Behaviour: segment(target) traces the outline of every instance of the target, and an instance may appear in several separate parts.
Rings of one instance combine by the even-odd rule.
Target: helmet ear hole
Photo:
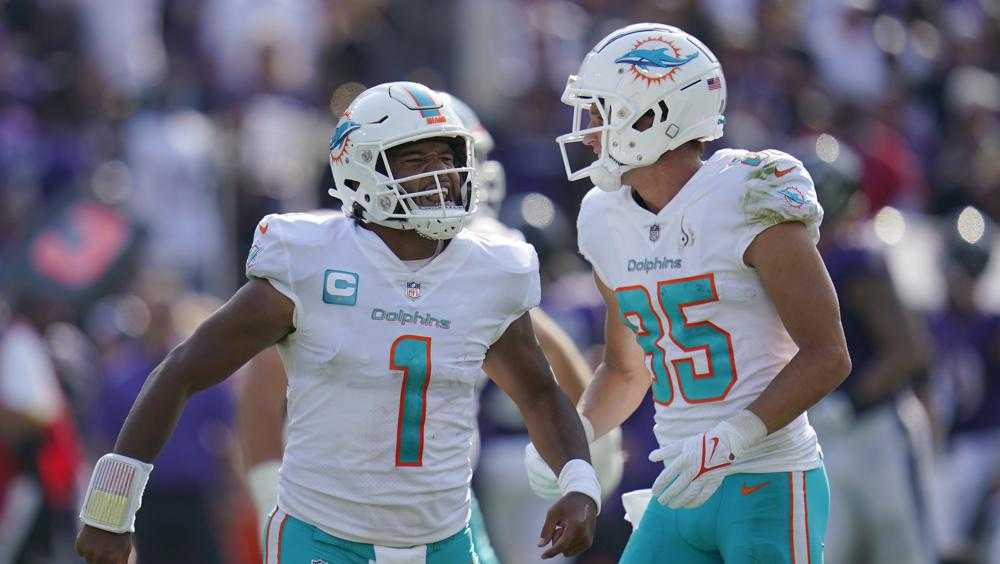
[[[665,122],[669,114],[669,108],[668,108],[665,100],[661,100],[657,103],[660,110],[659,122]]]
[[[356,180],[350,179],[345,179],[344,184],[349,190],[356,192],[360,186],[360,182]]]
[[[654,110],[650,109],[632,123],[632,129],[642,132],[647,130],[653,126],[655,118],[655,114]]]
[[[448,141],[449,146],[452,152],[455,166],[460,168],[467,166],[467,139],[460,137],[455,137]]]
[[[376,172],[382,175],[387,176],[387,171],[388,169],[387,164],[384,159],[386,154],[383,151],[376,160],[375,167],[374,167]]]

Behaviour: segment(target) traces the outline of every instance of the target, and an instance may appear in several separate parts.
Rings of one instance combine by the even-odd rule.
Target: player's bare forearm
[[[115,446],[115,452],[148,462],[154,459],[172,432],[188,398],[199,391],[221,382],[260,351],[278,341],[290,332],[293,304],[265,281],[255,279],[245,285],[222,307],[201,324],[191,337],[171,351],[149,376],[124,423]]]
[[[597,369],[594,377],[584,394],[580,404],[580,411],[593,425],[596,439],[622,424],[641,404],[651,384],[651,376],[643,365],[641,370],[626,371],[610,369],[606,363],[602,363]]]
[[[841,322],[837,297],[828,273],[804,225],[792,222],[779,224],[761,232],[745,252],[746,263],[755,268],[786,329],[800,350],[748,408],[763,421],[769,433],[781,429],[838,386],[850,372],[851,365]]]
[[[547,361],[538,344],[534,331],[530,315],[526,313],[512,324],[488,351],[485,364],[486,373],[517,403],[531,438],[541,456],[557,474],[567,461],[578,458],[589,462],[589,453],[585,433],[577,413],[566,394],[557,386]]]
[[[531,312],[532,320],[539,343],[545,356],[548,360],[559,386],[567,394],[574,406],[578,404],[585,389],[591,378],[591,371],[581,353],[568,334],[559,327],[557,323],[539,308],[533,308]]]
[[[590,462],[590,455],[584,430],[576,411],[566,395],[558,388],[554,386],[537,397],[518,406],[520,410],[532,442],[542,457],[558,476],[564,464],[573,459],[581,459]]]
[[[287,382],[284,369],[275,347],[269,347],[255,357],[247,366],[245,377],[241,378],[237,399],[237,419],[239,435],[246,467],[250,468],[263,462],[281,459],[283,450],[283,436]]]
[[[801,349],[760,395],[760,396],[747,407],[763,421],[769,434],[784,427],[836,388],[849,371],[849,360],[845,368],[846,349],[831,348],[827,349],[817,348]]]
[[[594,277],[596,286],[604,299],[606,310],[604,330],[605,334],[605,345],[603,359],[581,400],[581,411],[593,425],[596,437],[600,437],[617,427],[635,411],[641,403],[652,382],[652,377],[644,362],[644,353],[637,343],[633,332],[623,324],[615,293],[607,287],[595,272]]]

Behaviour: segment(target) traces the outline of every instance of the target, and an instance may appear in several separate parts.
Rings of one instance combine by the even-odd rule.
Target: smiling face
[[[432,138],[404,144],[390,149],[386,153],[394,179],[456,168],[455,152],[452,145],[446,139]],[[437,190],[438,181],[443,192],[444,202],[455,205],[464,205],[461,195],[462,178],[454,170],[401,183],[403,190],[410,194],[427,191]],[[417,206],[424,207],[441,205],[442,194],[434,193],[416,197],[412,200]]]

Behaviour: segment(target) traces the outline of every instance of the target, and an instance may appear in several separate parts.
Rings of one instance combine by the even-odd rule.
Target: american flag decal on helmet
[[[706,83],[709,91],[717,90],[721,88],[722,85],[720,77],[714,76],[707,79]]]

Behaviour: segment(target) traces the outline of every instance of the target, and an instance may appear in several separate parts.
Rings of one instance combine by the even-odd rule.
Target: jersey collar
[[[362,254],[379,274],[405,297],[414,303],[421,303],[450,277],[465,261],[472,246],[465,236],[464,230],[454,237],[444,250],[426,265],[414,271],[394,254],[379,236],[355,223],[350,230],[352,238]],[[419,297],[407,296],[407,286],[410,282],[420,284]]]

